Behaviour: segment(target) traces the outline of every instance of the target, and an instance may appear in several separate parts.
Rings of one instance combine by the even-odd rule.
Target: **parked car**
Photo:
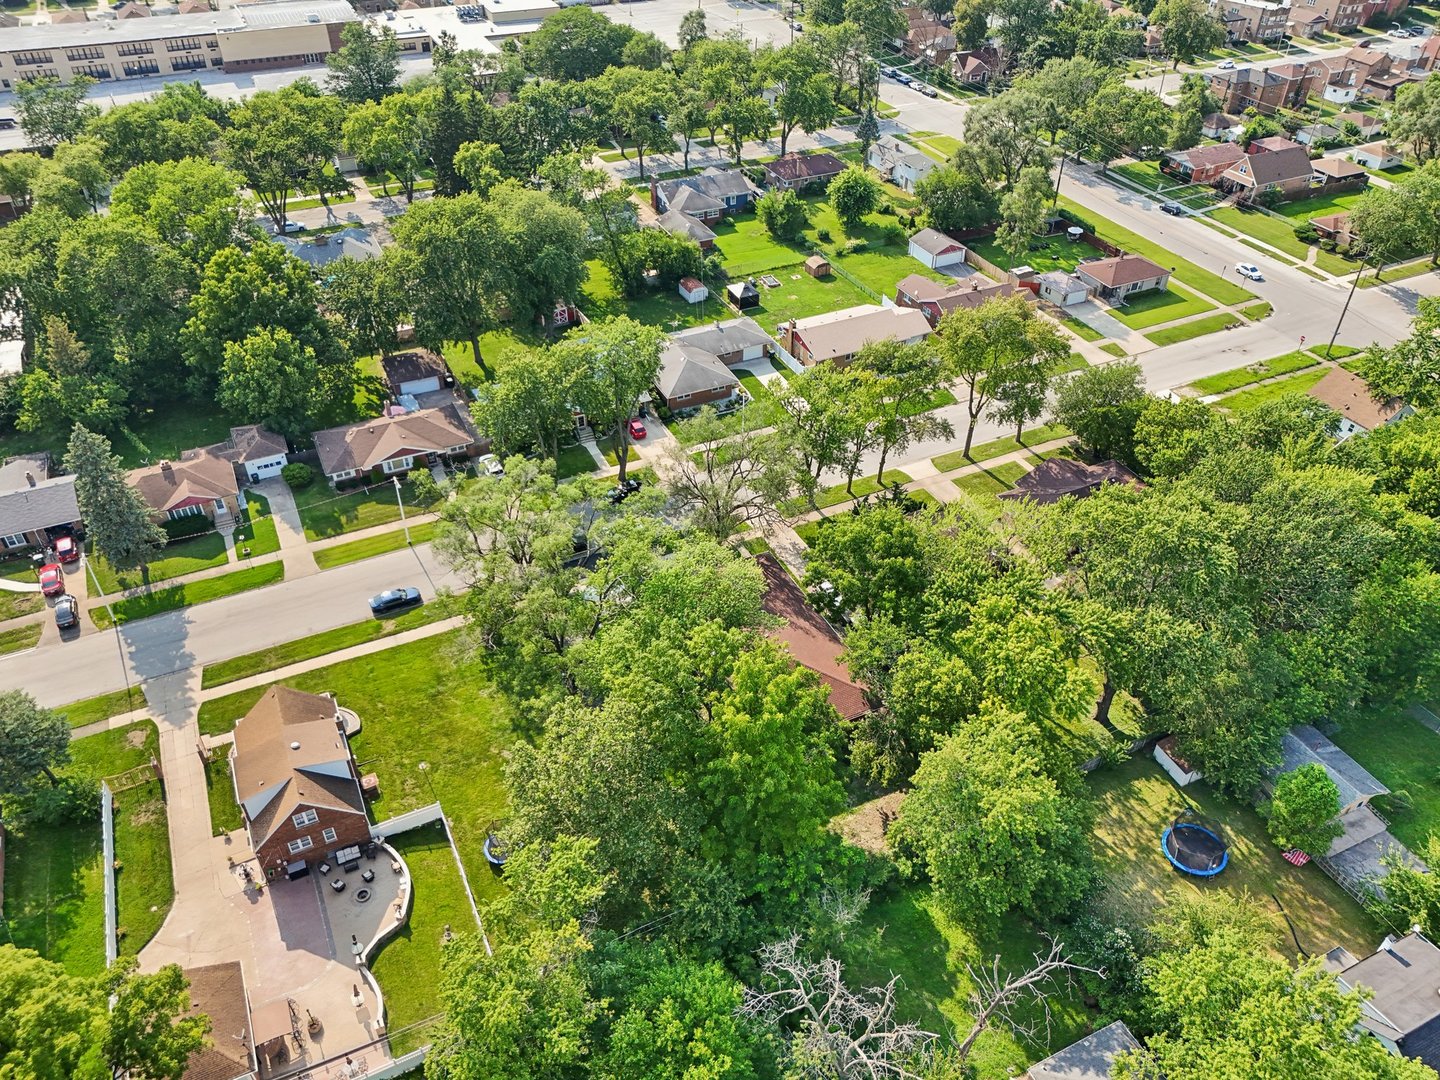
[[[1160,208],[1162,212],[1172,216],[1183,216],[1184,212],[1184,208],[1179,204],[1175,202],[1167,202],[1161,204]]]
[[[804,27],[800,22],[796,21],[791,23],[791,28],[797,33],[804,33]]]
[[[272,227],[272,235],[292,235],[303,231],[305,227],[301,224],[297,222],[287,220],[279,227]]]
[[[1243,263],[1236,263],[1236,272],[1243,277],[1253,281],[1263,281],[1264,279],[1262,272],[1255,264]]]
[[[54,608],[56,627],[62,631],[74,628],[79,625],[79,607],[78,602],[74,596],[67,594],[58,598]]]
[[[412,587],[405,587],[385,591],[370,598],[369,603],[372,614],[378,616],[420,604],[422,600],[419,590]]]
[[[476,459],[476,465],[478,469],[491,476],[504,476],[504,468],[498,457],[493,454],[485,454]]]
[[[62,567],[57,563],[50,563],[41,567],[38,572],[40,586],[42,594],[47,597],[63,595],[66,591]]]
[[[617,505],[641,489],[642,483],[638,479],[631,477],[610,490],[607,495],[608,501]]]
[[[880,65],[880,72],[882,76],[894,78],[896,72],[892,66],[887,65]]]
[[[938,90],[931,85],[927,84],[919,87],[919,92],[923,95],[930,98],[938,98]]]
[[[628,421],[627,428],[630,439],[638,441],[645,439],[648,433],[644,424],[639,418],[633,418]]]
[[[1227,59],[1220,62],[1216,67],[1220,70],[1233,70],[1236,66],[1233,60]]]
[[[894,77],[895,81],[906,86],[912,85],[914,81],[911,76],[903,72],[897,72]]]
[[[80,555],[79,546],[73,537],[68,535],[61,535],[54,540],[53,547],[56,559],[63,564],[78,562]]]

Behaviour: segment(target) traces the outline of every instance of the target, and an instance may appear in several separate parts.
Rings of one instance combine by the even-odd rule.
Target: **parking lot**
[[[795,33],[776,7],[735,0],[700,0],[698,7],[705,13],[707,34],[715,39],[732,30],[737,30],[755,46],[764,43],[787,44]],[[671,46],[677,46],[679,26],[684,15],[697,7],[695,0],[636,0],[636,2],[600,6],[597,10],[614,21],[632,26],[637,30],[653,33]]]

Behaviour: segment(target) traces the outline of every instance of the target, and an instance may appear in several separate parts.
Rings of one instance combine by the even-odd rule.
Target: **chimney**
[[[172,463],[168,460],[162,460],[160,463],[160,467],[162,474],[171,474],[173,471]]]
[[[653,209],[659,214],[660,208],[658,193],[658,186],[656,180],[653,175],[650,179],[650,201]]]
[[[36,480],[32,472],[26,471],[25,476],[28,487],[36,487]]]

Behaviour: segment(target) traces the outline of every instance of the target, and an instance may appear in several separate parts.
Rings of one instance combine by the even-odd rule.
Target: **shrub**
[[[1296,239],[1303,243],[1312,244],[1316,242],[1319,238],[1319,234],[1313,225],[1309,221],[1295,227],[1294,232]]]
[[[162,527],[171,542],[194,537],[212,531],[213,523],[209,517],[203,514],[198,514],[175,519],[168,519],[162,523]]]
[[[903,227],[898,222],[886,223],[882,231],[887,245],[907,246],[908,242],[908,236]]]
[[[808,223],[808,206],[793,190],[780,191],[770,191],[756,202],[755,209],[758,219],[769,234],[778,240],[791,240],[800,237]]]
[[[846,255],[853,255],[865,250],[868,245],[867,241],[862,238],[856,238],[845,241],[840,250],[841,254]]]
[[[1059,217],[1070,224],[1080,227],[1086,232],[1094,235],[1096,231],[1093,223],[1077,214],[1065,208],[1061,208],[1057,211]]]
[[[294,491],[308,487],[314,482],[315,476],[314,470],[306,464],[299,462],[292,462],[282,468],[282,477],[285,483]]]
[[[831,235],[828,229],[824,228],[817,229],[817,240],[822,243],[830,243],[832,239]]]
[[[54,827],[69,823],[93,821],[100,811],[100,791],[97,783],[72,776],[61,776],[57,785],[39,784],[26,796],[19,816],[26,822],[47,827]]]

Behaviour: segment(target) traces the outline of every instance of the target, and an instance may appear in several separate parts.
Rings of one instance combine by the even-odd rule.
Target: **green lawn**
[[[617,466],[619,462],[617,444],[618,436],[615,434],[597,440],[597,445],[607,463],[612,466]],[[626,457],[627,463],[633,463],[639,461],[639,455],[633,444],[627,442],[626,448]]]
[[[1298,239],[1294,233],[1294,228],[1310,217],[1336,212],[1344,206],[1342,200],[1353,200],[1356,196],[1334,196],[1323,199],[1309,199],[1279,206],[1274,211],[1284,216],[1280,219],[1258,210],[1247,211],[1232,207],[1223,207],[1212,212],[1212,217],[1303,262],[1307,259],[1312,246]],[[1316,249],[1315,265],[1333,274],[1342,275],[1355,269],[1357,263],[1334,253]],[[1308,212],[1297,214],[1294,207],[1312,207]]]
[[[1296,351],[1253,364],[1194,380],[1190,385],[1203,395],[1222,394],[1265,379],[1284,375],[1315,365],[1318,361],[1316,357],[1307,352]]]
[[[1338,745],[1391,790],[1392,796],[1377,799],[1377,806],[1390,822],[1390,831],[1403,843],[1414,850],[1422,847],[1430,837],[1440,832],[1440,735],[1427,728],[1407,713],[1396,710],[1373,710],[1361,720],[1331,736]],[[1406,801],[1394,797],[1398,792],[1408,796],[1408,808]]]
[[[578,444],[562,449],[556,461],[556,471],[557,479],[562,480],[596,471],[597,467],[593,456],[584,446]]]
[[[1273,307],[1271,303],[1264,301],[1241,309],[1240,312],[1245,318],[1253,320],[1258,320],[1267,316],[1273,312]]]
[[[202,688],[207,689],[273,670],[336,651],[383,638],[445,619],[452,613],[446,605],[439,602],[433,602],[391,618],[369,619],[291,641],[266,649],[240,655],[205,667],[202,676]]]
[[[1062,315],[1059,320],[1065,327],[1085,341],[1094,342],[1102,340],[1105,336],[1076,317],[1068,315]]]
[[[453,632],[335,664],[287,679],[285,685],[309,692],[335,692],[340,705],[357,711],[363,725],[360,734],[351,740],[355,758],[380,778],[380,796],[370,804],[375,819],[380,821],[440,798],[455,830],[456,841],[477,899],[498,895],[499,885],[489,874],[482,850],[488,824],[505,816],[506,797],[501,769],[503,755],[512,738],[506,702],[492,687],[481,663],[464,655]],[[200,731],[213,735],[227,731],[262,696],[263,686],[206,701],[200,709]],[[430,766],[426,771],[417,767],[422,760]]]
[[[1124,306],[1111,307],[1110,314],[1129,327],[1137,330],[1213,310],[1213,305],[1171,283],[1165,291],[1156,290],[1144,293],[1128,300]]]
[[[219,532],[211,531],[198,536],[172,540],[163,548],[163,556],[148,565],[149,582],[158,582],[225,565],[228,559],[224,538]],[[120,571],[115,570],[102,555],[95,553],[88,560],[104,596],[142,586],[146,583],[139,569]]]
[[[235,795],[231,768],[226,751],[224,747],[216,752],[214,758],[204,765],[208,801],[212,827],[212,835],[220,836],[243,827],[243,820]]]
[[[14,627],[0,631],[0,655],[27,650],[35,647],[38,643],[43,632],[43,623],[37,622]]]
[[[652,289],[633,299],[628,299],[620,294],[607,268],[598,259],[587,262],[588,278],[582,289],[581,305],[589,318],[596,319],[626,314],[643,323],[664,327],[668,330],[679,329],[719,319],[734,317],[735,312],[722,300],[723,292],[719,284],[711,282],[712,296],[704,302],[691,304],[682,299],[675,289]]]
[[[405,528],[398,528],[392,531],[324,548],[314,550],[313,555],[319,567],[323,570],[395,551],[407,546]],[[435,532],[436,524],[433,520],[411,525],[408,531],[411,545],[429,542]]]
[[[1209,334],[1240,324],[1239,317],[1223,312],[1218,314],[1195,320],[1148,333],[1144,336],[1156,345],[1163,346],[1173,344]]]
[[[384,481],[367,488],[339,495],[326,484],[318,481],[295,494],[298,511],[307,539],[318,540],[357,530],[399,521],[401,512],[393,482]],[[416,502],[412,484],[402,481],[401,488],[407,516],[431,509]]]
[[[1081,241],[1071,241],[1062,233],[1046,237],[1037,237],[1033,239],[1026,254],[1021,261],[1039,272],[1061,271],[1070,274],[1082,260],[1105,257],[1103,252]],[[997,245],[993,238],[968,241],[968,246],[984,259],[1003,269],[1011,264],[1011,256]]]
[[[115,621],[124,623],[265,586],[284,580],[284,567],[280,562],[273,562],[193,582],[160,589],[113,603]],[[110,614],[102,605],[89,609],[96,626],[104,630],[110,626]]]
[[[13,830],[7,840],[4,914],[10,940],[64,965],[74,975],[94,975],[104,970],[103,862],[98,814],[93,822]],[[122,955],[135,955],[159,928],[173,899],[167,829],[158,784],[151,782],[116,795],[116,835],[118,927],[126,931],[119,946]],[[61,772],[96,781],[148,762],[159,749],[154,724],[139,723],[74,741],[71,745],[72,761]]]
[[[16,618],[31,614],[41,609],[44,605],[44,598],[40,592],[14,592],[0,589],[0,621]],[[27,576],[19,579],[33,584],[38,579],[27,562],[25,572]]]
[[[275,523],[268,502],[264,496],[251,492],[246,492],[247,507],[234,533],[233,540],[237,553],[241,558],[261,556],[278,551],[280,546]]]
[[[932,464],[942,473],[1011,453],[1067,436],[1071,433],[1060,424],[1049,424],[1023,432],[1023,442],[1018,442],[1011,436],[972,446],[970,456],[966,457],[962,450],[957,450],[932,459]]]
[[[409,919],[403,929],[383,945],[372,961],[372,969],[384,992],[389,1030],[397,1031],[441,1012],[438,988],[438,977],[444,931],[448,925],[455,934],[477,933],[476,921],[443,829],[436,823],[395,836],[390,842],[406,861],[414,883],[414,898]],[[413,1049],[402,1034],[391,1052],[403,1053]],[[472,879],[472,889],[482,883]],[[485,869],[486,884],[492,875]]]
[[[1124,358],[1127,354],[1124,347],[1114,342],[1107,342],[1098,346],[1101,350],[1116,358]]]
[[[1062,195],[1058,203],[1095,225],[1100,238],[1129,252],[1141,255],[1174,270],[1174,277],[1185,285],[1222,304],[1239,304],[1255,299],[1254,295],[1242,287],[1179,257],[1158,244],[1142,237],[1103,218]]]
[[[1172,897],[1213,890],[1240,893],[1246,891],[1274,914],[1277,947],[1293,954],[1295,946],[1271,897],[1277,897],[1294,922],[1301,946],[1312,955],[1341,944],[1361,956],[1372,950],[1381,933],[1370,917],[1314,864],[1297,868],[1284,861],[1265,833],[1264,824],[1252,808],[1222,799],[1202,781],[1179,790],[1148,756],[1137,757],[1118,767],[1105,767],[1090,776],[1090,785],[1099,806],[1092,840],[1100,870],[1107,882],[1106,905],[1116,913],[1146,924],[1155,908]],[[1201,879],[1175,872],[1159,850],[1163,830],[1188,801],[1221,824],[1229,835],[1230,857],[1228,868],[1214,879]]]
[[[81,727],[146,707],[146,701],[142,692],[137,686],[127,689],[80,700],[54,710],[65,715],[71,728]]]
[[[802,263],[812,250],[809,242],[804,239],[788,242],[776,240],[763,227],[754,213],[747,213],[713,223],[711,227],[716,234],[715,246],[722,256],[726,273],[734,280],[778,267]],[[814,199],[808,201],[814,210]]]
[[[229,437],[230,420],[214,408],[197,407],[194,402],[178,399],[159,403],[142,411],[119,433],[111,437],[112,449],[127,469],[165,459],[178,459],[183,450],[223,441]],[[24,434],[12,430],[0,435],[0,457],[29,452],[49,451],[57,462],[64,457],[71,429],[67,426]]]
[[[1216,406],[1232,412],[1244,412],[1289,394],[1306,392],[1322,378],[1328,368],[1315,368],[1263,385],[1229,395],[1216,402]]]
[[[983,505],[994,507],[1000,505],[996,497],[1001,492],[1011,489],[1016,481],[1028,471],[1021,462],[1008,462],[956,478],[951,481],[959,490],[971,496]]]
[[[816,493],[816,507],[821,510],[877,493],[881,490],[883,484],[872,475],[856,477],[850,491],[843,483]],[[791,515],[801,514],[812,509],[809,502],[803,499],[793,499],[780,507],[784,513]],[[882,479],[885,486],[897,483],[906,484],[912,479],[903,471],[891,469],[884,472]]]
[[[777,421],[781,410],[774,396],[765,384],[749,370],[737,368],[732,371],[752,398],[750,403],[720,418],[727,434],[735,434],[743,429],[753,431],[774,425]],[[699,431],[691,420],[680,420],[667,424],[669,430],[680,444],[687,447],[697,445],[699,441]]]

